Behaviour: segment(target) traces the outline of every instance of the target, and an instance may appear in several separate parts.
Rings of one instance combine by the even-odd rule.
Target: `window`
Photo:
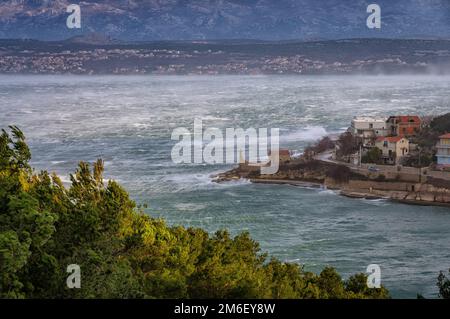
[[[388,142],[386,141],[384,141],[383,145],[384,147],[388,147]]]

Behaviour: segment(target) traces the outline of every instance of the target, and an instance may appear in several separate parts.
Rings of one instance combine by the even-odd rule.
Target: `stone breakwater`
[[[382,182],[372,181],[350,180],[346,183],[338,183],[331,179],[326,179],[325,184],[326,187],[332,189],[339,189],[341,194],[349,197],[366,198],[370,199],[375,198],[382,198],[389,199],[405,203],[421,205],[427,205],[450,206],[450,189],[441,187],[437,187],[427,183],[413,183],[390,181]]]
[[[329,189],[338,191],[341,195],[354,198],[377,199],[387,199],[409,204],[423,205],[450,206],[450,182],[433,178],[421,183],[398,180],[389,180],[379,181],[364,177],[352,174],[346,179],[339,181],[332,177],[327,176],[326,167],[320,165],[311,167],[302,167],[294,169],[290,168],[285,169],[274,175],[260,175],[255,171],[250,171],[239,167],[223,173],[214,176],[214,182],[225,182],[243,178],[255,183],[285,184],[302,187],[323,187]]]

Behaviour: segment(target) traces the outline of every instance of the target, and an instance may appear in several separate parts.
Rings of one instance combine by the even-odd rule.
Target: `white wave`
[[[250,180],[241,178],[241,179],[224,182],[219,183],[215,183],[220,187],[224,187],[235,186],[247,185],[252,183],[251,182]]]
[[[211,174],[202,174],[198,173],[200,174],[172,174],[164,178],[164,180],[168,182],[172,182],[178,184],[207,184],[212,183],[211,178],[208,176]]]
[[[291,155],[292,158],[298,158],[302,156],[303,154],[303,152],[302,151],[294,150],[293,151]]]
[[[62,164],[60,163],[64,163],[67,161],[51,161],[51,164],[53,165]]]
[[[203,204],[189,203],[178,203],[174,205],[175,208],[180,210],[187,211],[198,211],[203,209],[207,206]]]
[[[357,102],[375,102],[379,100],[377,99],[372,99],[360,98],[362,99],[358,99]]]
[[[239,194],[236,193],[231,191],[226,191],[223,193],[231,197],[239,197]]]
[[[205,115],[207,116],[202,116],[199,118],[203,121],[229,121],[230,119],[226,117],[218,117],[210,115]]]
[[[329,135],[328,134],[325,128],[321,126],[310,126],[300,130],[289,133],[280,137],[280,140],[285,142],[304,141],[314,141],[319,139],[327,135]]]
[[[132,123],[133,127],[140,128],[148,128],[152,125],[151,124],[143,123],[133,123],[133,125]]]
[[[322,195],[337,195],[337,192],[333,190],[325,189],[323,189],[318,192],[318,193]]]
[[[72,183],[70,179],[70,176],[68,175],[58,175],[59,179],[61,180],[63,184],[68,184],[70,185]]]
[[[206,189],[210,188],[214,185],[211,177],[209,175],[211,174],[175,174],[168,176],[163,179],[164,182],[172,184],[175,192],[186,191],[197,189]]]
[[[412,100],[410,99],[391,99],[390,102],[393,103],[402,103],[409,102]]]
[[[175,192],[180,192],[196,190],[203,190],[225,188],[239,186],[244,185],[252,183],[246,179],[242,179],[218,183],[213,181],[215,173],[209,172],[211,173],[202,173],[194,174],[190,173],[186,174],[173,174],[165,177],[159,182],[161,188],[169,190]]]
[[[369,204],[376,206],[385,206],[389,205],[388,199],[382,198],[378,198],[380,199],[361,199],[361,201],[362,201]]]

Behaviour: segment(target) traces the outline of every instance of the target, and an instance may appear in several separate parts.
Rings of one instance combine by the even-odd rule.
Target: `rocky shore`
[[[226,172],[214,176],[214,181],[220,183],[242,179],[247,179],[253,183],[276,184],[283,184],[301,187],[316,188],[324,188],[335,190],[341,195],[353,198],[376,199],[386,199],[408,204],[429,206],[430,205],[450,207],[450,182],[434,178],[426,179],[426,181],[420,183],[400,180],[380,180],[376,177],[371,178],[363,175],[351,172],[347,167],[314,161],[287,165],[280,167],[280,171],[274,175],[260,175],[257,169],[249,169],[243,165]]]

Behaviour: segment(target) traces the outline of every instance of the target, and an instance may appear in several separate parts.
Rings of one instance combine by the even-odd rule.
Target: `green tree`
[[[440,272],[440,273],[437,280],[437,286],[439,290],[439,297],[443,298],[444,299],[450,299],[450,281],[443,272]],[[449,275],[450,273],[450,268],[449,270]]]
[[[382,150],[376,147],[372,147],[365,155],[362,156],[362,162],[365,163],[381,164],[382,162]]]
[[[359,298],[363,299],[365,298],[380,299],[384,299],[389,298],[389,292],[382,284],[380,288],[369,288],[367,284],[368,275],[361,273],[351,276],[345,283],[345,289],[351,298]]]
[[[31,169],[28,164],[31,157],[29,149],[25,142],[25,138],[22,132],[16,127],[11,127],[12,137],[3,129],[0,138],[0,254],[0,270],[1,275],[0,292],[0,297],[25,297],[25,291],[33,290],[32,282],[22,280],[23,273],[27,271],[28,265],[47,258],[44,247],[51,238],[55,231],[54,224],[57,216],[40,205],[39,200],[32,195],[30,190],[33,186],[31,174]]]
[[[355,136],[351,133],[350,132],[346,132],[342,134],[341,134],[338,139],[336,143],[337,147],[337,149],[336,153],[338,157],[342,157],[346,156],[351,155],[357,152],[362,144],[362,143],[361,139]]]
[[[430,124],[430,129],[435,132],[439,134],[443,134],[449,132],[450,132],[450,113],[448,113],[443,115],[439,116],[433,118]]]
[[[154,219],[140,210],[121,186],[113,181],[103,181],[103,162],[99,160],[92,165],[82,162],[71,176],[71,185],[67,189],[56,175],[45,172],[35,173],[28,164],[31,156],[23,134],[17,127],[11,127],[11,136],[4,129],[0,137],[0,297],[5,298],[386,298],[388,294],[378,294],[352,282],[347,287],[335,270],[328,267],[319,275],[304,271],[299,265],[282,262],[273,258],[267,261],[267,255],[261,252],[258,244],[246,232],[233,237],[226,231],[219,231],[212,236],[200,228],[170,227],[161,219]],[[81,289],[67,289],[66,284],[66,267],[72,263],[81,267]]]

